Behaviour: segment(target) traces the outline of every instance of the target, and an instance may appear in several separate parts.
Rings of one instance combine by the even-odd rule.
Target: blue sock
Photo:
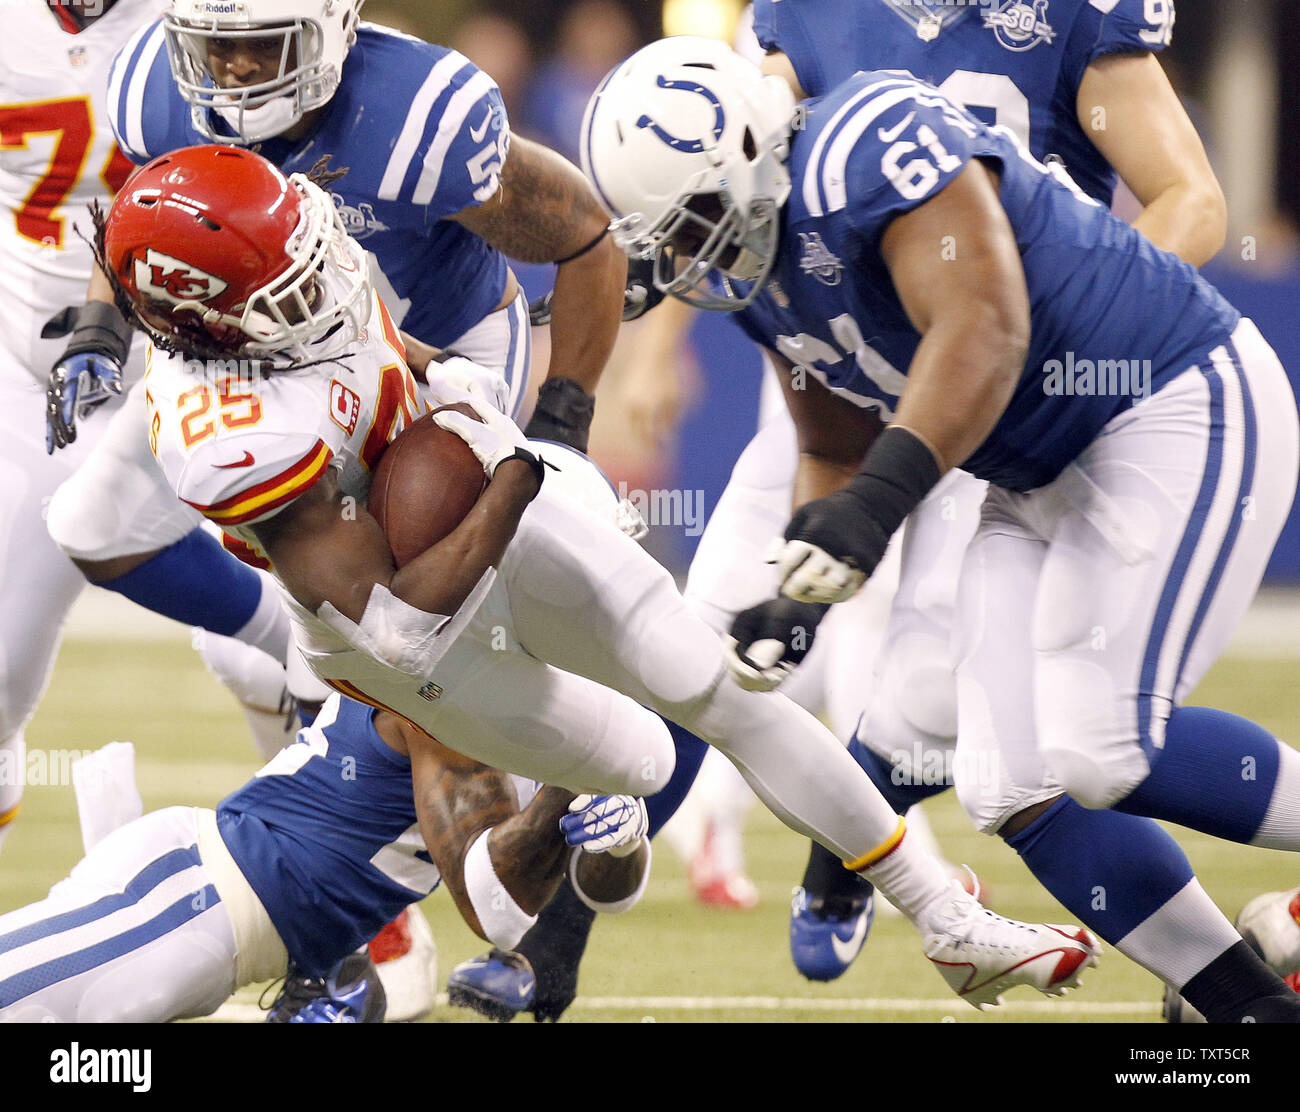
[[[855,735],[848,747],[848,751],[863,769],[896,814],[903,815],[914,805],[947,790],[950,785],[944,779],[934,783],[897,783],[897,768],[884,758],[869,749]]]
[[[1114,809],[1121,811],[1167,821],[1235,842],[1249,843],[1259,829],[1272,800],[1279,769],[1279,743],[1267,730],[1243,718],[1215,709],[1182,706],[1173,710],[1166,731],[1164,748],[1158,752],[1149,776]]]
[[[1005,839],[1043,886],[1076,917],[1112,945],[1158,911],[1193,878],[1192,867],[1174,840],[1152,820],[1106,810],[1088,810],[1065,796],[1022,831]]]
[[[652,839],[679,808],[697,776],[704,757],[708,749],[708,744],[683,728],[665,719],[673,739],[676,751],[676,763],[674,771],[669,781],[662,790],[645,799],[649,821],[649,834]]]
[[[245,626],[257,609],[263,589],[262,581],[257,573],[224,550],[219,542],[197,526],[192,532],[124,575],[97,585],[121,594],[149,610],[191,626],[199,626],[213,633],[231,636]]]

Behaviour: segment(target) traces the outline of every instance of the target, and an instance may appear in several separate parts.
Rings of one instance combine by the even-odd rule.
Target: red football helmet
[[[330,196],[299,173],[286,178],[272,163],[249,150],[215,145],[179,149],[138,169],[118,194],[105,221],[103,243],[104,260],[145,326],[169,348],[192,354],[286,356],[295,361],[328,357],[357,336],[370,312],[371,289],[364,251],[346,233]]]

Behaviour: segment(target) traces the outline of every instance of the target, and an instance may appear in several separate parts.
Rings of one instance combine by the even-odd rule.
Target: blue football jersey
[[[287,173],[309,172],[321,157],[330,156],[329,170],[348,172],[328,187],[350,233],[372,252],[390,285],[404,304],[390,305],[405,331],[436,347],[445,347],[501,304],[508,269],[502,254],[447,216],[483,202],[496,192],[509,141],[509,127],[499,91],[493,81],[458,52],[364,23],[343,66],[341,83],[312,132],[300,140],[273,139],[253,147]],[[209,142],[193,125],[191,111],[172,78],[161,21],[141,30],[119,53],[110,75],[108,110],[121,149],[140,165],[173,149]],[[229,130],[215,113],[209,117],[215,131]]]
[[[313,725],[305,729],[248,783],[217,805],[218,828],[229,851],[264,906],[292,958],[308,975],[322,976],[341,958],[365,943],[407,905],[429,894],[441,881],[420,834],[413,798],[410,761],[387,746],[374,729],[372,708],[334,694],[325,704]]]
[[[1169,43],[1175,16],[1174,0],[995,0],[991,3],[928,3],[924,0],[754,0],[754,30],[763,48],[786,53],[806,93],[821,97],[858,71],[903,69],[934,85],[986,123],[1008,126],[1040,161],[1061,160],[1075,181],[1090,195],[1109,205],[1118,178],[1078,122],[1076,105],[1079,86],[1087,67],[1101,55],[1125,52],[1162,50]]]
[[[906,374],[920,339],[899,300],[877,246],[889,222],[937,195],[974,157],[994,165],[1001,175],[1000,196],[1019,246],[1030,298],[1032,335],[1026,363],[1014,396],[992,433],[962,468],[979,477],[1020,492],[1048,483],[1089,444],[1106,422],[1186,369],[1227,338],[1240,316],[1194,269],[1151,243],[1078,189],[1058,167],[1043,166],[1006,129],[986,127],[946,97],[901,73],[861,73],[822,98],[808,101],[804,128],[794,131],[789,164],[792,181],[777,257],[767,284],[753,303],[736,315],[748,335],[889,420],[906,381]],[[937,249],[961,250],[959,235]]]

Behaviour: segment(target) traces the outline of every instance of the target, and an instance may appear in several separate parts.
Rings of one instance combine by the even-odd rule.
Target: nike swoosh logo
[[[249,451],[244,451],[243,458],[234,462],[214,465],[215,468],[219,469],[240,468],[250,466],[254,463],[254,457]]]
[[[477,144],[481,141],[486,133],[492,117],[493,110],[489,107],[480,127],[476,128],[470,127],[470,136],[473,142]]]
[[[915,115],[915,111],[909,113],[905,119],[893,129],[888,131],[882,128],[878,130],[878,137],[882,142],[891,143],[909,126]]]
[[[853,934],[846,940],[842,940],[836,935],[832,933],[831,938],[832,947],[838,960],[843,964],[847,965],[853,961],[862,948],[868,927],[868,915],[859,915]]]

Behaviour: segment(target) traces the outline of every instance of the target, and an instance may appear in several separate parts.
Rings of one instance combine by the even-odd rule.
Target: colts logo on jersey
[[[712,146],[721,138],[725,127],[725,116],[720,100],[712,91],[694,81],[673,80],[660,75],[656,79],[657,87],[695,93],[706,99],[715,111],[712,129]],[[635,122],[638,128],[650,128],[658,138],[675,150],[690,154],[702,153],[706,148],[704,139],[682,139],[673,135],[647,115],[643,115]]]
[[[842,262],[825,244],[818,232],[803,233],[799,232],[802,248],[798,266],[805,273],[810,274],[823,284],[830,286],[838,285],[841,280],[843,268]]]
[[[362,240],[375,233],[389,230],[388,226],[376,217],[370,203],[362,202],[355,206],[346,204],[339,194],[331,192],[330,195],[347,232],[352,238]]]
[[[1032,0],[1031,4],[1018,0],[1008,0],[998,11],[983,13],[983,23],[986,28],[992,28],[999,43],[1007,49],[1018,52],[1024,52],[1043,42],[1051,43],[1057,35],[1046,19],[1048,0]]]
[[[148,247],[143,259],[138,257],[134,260],[133,269],[136,287],[142,293],[149,294],[159,299],[176,303],[207,300],[220,294],[229,285],[226,281],[202,270],[187,262]]]

